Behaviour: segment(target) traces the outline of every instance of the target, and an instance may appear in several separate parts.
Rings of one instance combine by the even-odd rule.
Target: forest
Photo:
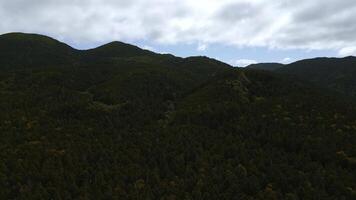
[[[304,199],[319,200],[356,200],[356,128],[355,79],[356,63],[355,58],[333,59],[318,59],[299,62],[273,70],[234,67],[207,57],[194,57],[182,58],[167,54],[159,54],[120,42],[114,42],[89,50],[78,50],[46,36],[32,34],[13,33],[0,35],[0,199],[52,199],[56,200],[77,199],[131,199],[160,200],[192,199],[300,200]],[[302,72],[310,70],[309,76],[304,76]],[[326,66],[328,70],[314,70]]]

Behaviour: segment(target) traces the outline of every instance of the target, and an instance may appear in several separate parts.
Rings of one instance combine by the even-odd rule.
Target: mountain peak
[[[38,34],[34,34],[14,32],[0,35],[0,62],[2,68],[24,67],[29,66],[44,66],[56,64],[67,64],[72,62],[75,50],[68,45],[52,38]]]
[[[139,48],[139,47],[133,45],[118,41],[114,41],[109,43],[108,43],[93,49],[88,50],[88,52],[92,55],[94,55],[102,57],[127,57],[142,56],[155,54],[153,52]]]
[[[44,35],[28,33],[16,32],[10,32],[12,33],[8,33],[1,35],[0,36],[0,40],[3,44],[6,41],[10,42],[14,44],[15,43],[40,43],[48,45],[62,45],[68,47],[70,47],[68,45],[50,37]]]

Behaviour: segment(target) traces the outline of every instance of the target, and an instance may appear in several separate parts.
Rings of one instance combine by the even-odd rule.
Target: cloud
[[[233,61],[230,63],[234,66],[243,67],[245,67],[251,64],[254,64],[259,63],[255,60],[245,59],[239,59],[234,61]]]
[[[208,47],[206,44],[198,44],[197,50],[200,51],[206,51]]]
[[[287,57],[283,59],[282,58],[281,63],[286,64],[290,63],[292,60],[291,58]]]
[[[141,48],[147,50],[152,51],[156,51],[156,49],[155,48],[151,46],[146,45]]]
[[[13,0],[9,1],[1,0],[0,5],[0,33],[19,31],[40,33],[50,35],[65,41],[70,41],[78,45],[82,43],[98,43],[116,40],[122,40],[128,42],[140,40],[146,40],[157,43],[170,44],[182,43],[198,45],[198,50],[205,50],[207,46],[214,44],[231,45],[238,47],[262,47],[284,49],[327,49],[339,51],[341,55],[350,48],[356,46],[356,22],[356,1],[352,0],[297,0],[277,0],[273,1],[263,0],[158,0],[88,0],[84,2],[80,0]]]
[[[339,55],[343,57],[348,56],[356,56],[356,46],[352,46],[354,47],[346,47],[339,50]]]

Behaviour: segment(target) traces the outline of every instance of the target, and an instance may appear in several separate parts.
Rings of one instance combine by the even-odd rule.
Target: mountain
[[[256,64],[252,64],[246,67],[252,69],[265,70],[270,71],[274,71],[281,68],[285,66],[284,64],[276,63],[260,63]]]
[[[147,50],[144,50],[132,45],[121,42],[115,41],[93,49],[86,51],[89,53],[91,53],[97,56],[112,57],[131,57],[138,56],[153,55],[154,53]]]
[[[2,69],[17,68],[25,68],[30,66],[34,66],[39,67],[51,65],[66,65],[73,64],[75,60],[75,56],[76,50],[69,46],[65,44],[53,39],[46,36],[39,35],[35,34],[13,33],[8,33],[0,36],[0,65]]]
[[[89,59],[91,61],[106,59],[129,58],[143,56],[152,56],[156,55],[152,52],[138,48],[138,47],[121,42],[115,41],[90,50],[83,51],[82,54],[85,59]]]
[[[353,101],[323,90],[313,84],[285,74],[261,70],[237,68],[207,57],[195,57],[183,58],[146,51],[132,45],[116,42],[89,50],[77,50],[45,36],[26,34],[10,34],[0,37],[1,50],[0,85],[0,196],[5,199],[286,199],[355,199],[356,195],[356,106]],[[30,45],[17,45],[27,43],[31,40]]]
[[[266,70],[280,73],[287,74],[297,77],[298,79],[307,81],[321,88],[325,88],[347,96],[356,97],[356,79],[354,78],[356,75],[356,57],[350,56],[351,57],[339,58],[316,58],[303,60],[299,61],[289,64],[285,65],[277,63],[267,63],[253,64],[246,67],[249,69]]]
[[[323,87],[354,97],[356,96],[356,57],[349,56],[351,57],[339,58],[321,58],[309,59],[300,61],[287,65],[283,68],[277,69],[278,72],[290,74],[294,75],[302,79],[309,81],[314,84]]]

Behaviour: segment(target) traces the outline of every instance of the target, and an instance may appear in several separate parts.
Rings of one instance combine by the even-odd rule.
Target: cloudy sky
[[[356,0],[209,0],[0,0],[0,33],[17,32],[28,32],[48,35],[67,43],[76,48],[81,49],[91,48],[115,40],[131,43],[141,47],[163,53],[170,53],[184,57],[194,55],[206,55],[236,65],[242,66],[256,62],[292,62],[299,59],[322,56],[341,57],[351,55],[356,55]]]

